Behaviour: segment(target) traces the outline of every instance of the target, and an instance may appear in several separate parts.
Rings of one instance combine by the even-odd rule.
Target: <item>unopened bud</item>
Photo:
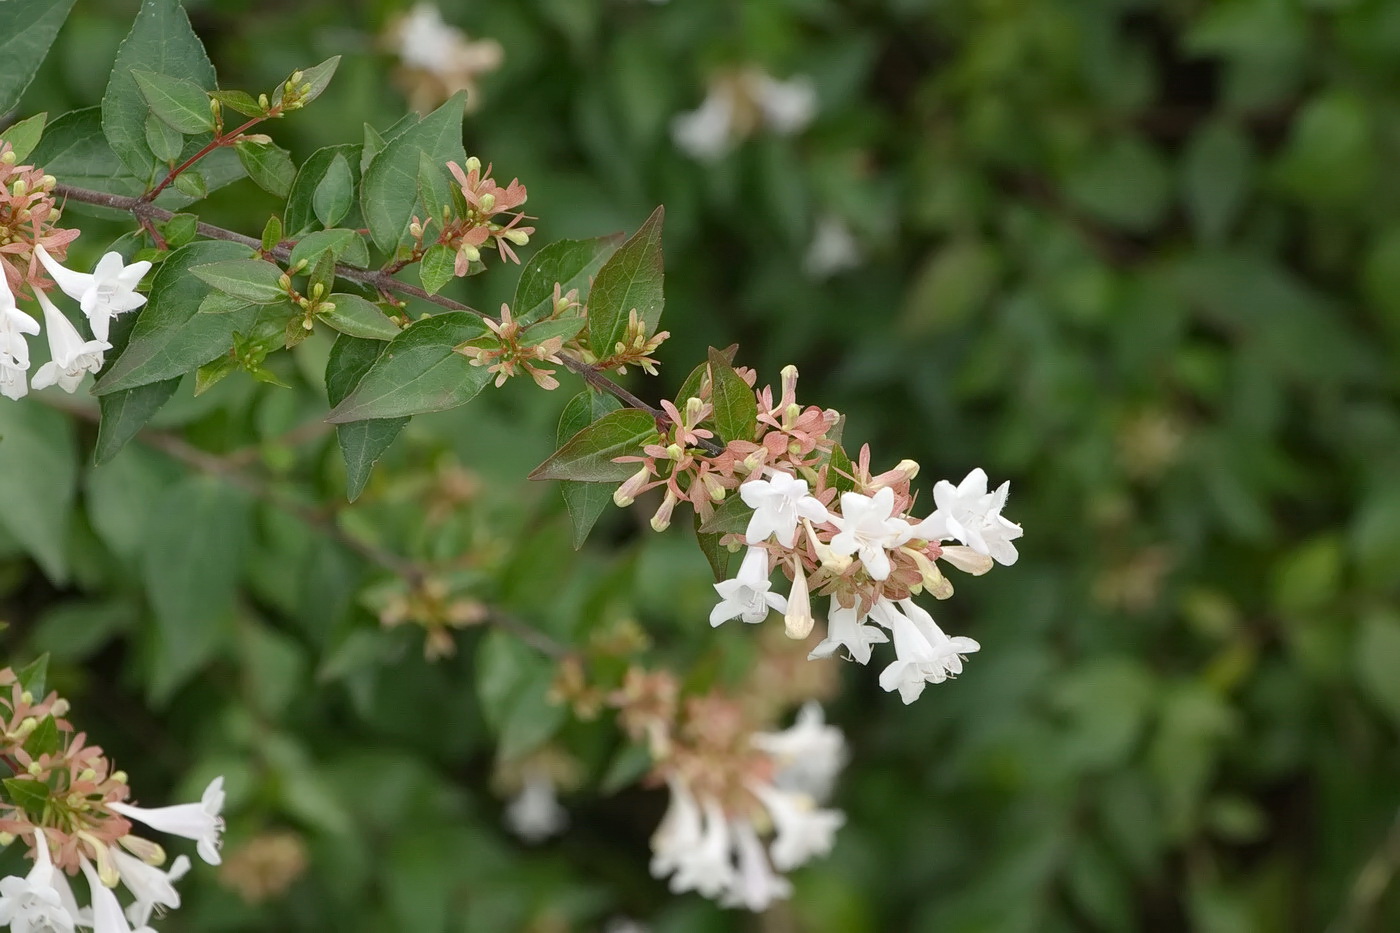
[[[42,187],[46,190],[52,189],[57,183],[56,179],[53,175],[45,174],[42,178]]]
[[[411,222],[409,229],[410,234],[416,239],[421,239],[424,234],[424,229],[421,223],[416,219]]]
[[[291,278],[287,273],[283,273],[278,280],[278,286],[284,290],[289,290],[291,287]]]
[[[7,847],[15,841],[15,835],[7,832],[0,832],[0,847]]]
[[[117,770],[110,775],[110,780],[115,783],[124,784],[128,783],[128,774],[123,770]]]
[[[37,718],[31,716],[24,719],[17,728],[14,734],[21,739],[29,735],[37,728],[38,722]]]
[[[481,162],[477,157],[473,156],[467,159],[465,164],[467,173],[479,171],[481,167]]]
[[[268,96],[265,94],[260,94],[258,98],[258,106],[264,111],[270,110],[270,102]]]
[[[693,426],[698,423],[702,415],[705,403],[700,399],[695,397],[691,397],[686,400],[685,407],[685,418],[687,425]]]
[[[60,698],[55,700],[51,706],[50,711],[54,716],[59,717],[65,716],[71,709],[70,703],[66,699]]]
[[[33,704],[34,697],[31,691],[26,690],[21,693],[20,698],[21,702],[26,705]]]
[[[128,833],[119,839],[120,844],[145,863],[152,865],[160,865],[164,863],[166,855],[162,847],[153,841]]]
[[[480,260],[480,252],[477,247],[469,245],[464,245],[461,249],[461,253],[471,262],[475,262]]]
[[[299,273],[306,269],[310,261],[304,258],[297,261],[291,272]]]
[[[333,302],[326,301],[319,304],[319,311],[322,313],[328,313],[333,312],[336,308],[336,304]]]
[[[481,210],[489,212],[493,209],[496,202],[495,196],[489,192],[479,197],[479,206]]]
[[[82,771],[79,776],[79,780],[85,782],[95,781],[97,774],[94,769],[88,768]]]
[[[44,769],[37,761],[32,761],[26,769],[27,773],[36,777],[42,774]]]
[[[301,70],[297,70],[292,73],[288,80],[288,86],[295,86],[301,84],[305,73]]]
[[[654,531],[660,532],[669,527],[674,509],[678,501],[676,494],[672,491],[668,490],[662,504],[650,520],[650,524]]]
[[[28,193],[28,186],[24,179],[20,178],[15,180],[11,186],[11,193],[15,196],[21,197]]]
[[[684,450],[679,444],[673,443],[667,446],[666,451],[667,457],[672,460],[677,461],[681,460],[684,455]]]
[[[325,288],[324,284],[318,282],[313,285],[311,293],[313,300],[318,300],[325,295]]]
[[[514,245],[522,247],[529,244],[529,238],[528,234],[521,230],[512,228],[504,231],[503,236],[510,241]]]
[[[13,150],[7,150],[0,158],[0,162],[9,165],[13,165],[17,160]]]

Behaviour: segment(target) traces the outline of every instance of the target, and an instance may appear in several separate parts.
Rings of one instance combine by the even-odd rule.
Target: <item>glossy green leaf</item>
[[[319,213],[315,205],[318,189],[333,172],[339,174],[339,169],[334,167],[338,156],[352,175],[349,188],[351,195],[359,180],[360,145],[342,144],[317,150],[300,166],[287,198],[284,220],[288,233],[295,236],[317,225]],[[346,223],[350,214],[336,218],[335,223]],[[331,184],[337,187],[343,184],[343,179]],[[321,226],[328,226],[322,221]]]
[[[152,114],[147,116],[145,123],[145,140],[152,154],[160,163],[172,165],[178,160],[185,144],[184,136],[178,131]]]
[[[0,113],[6,113],[15,107],[45,58],[73,5],[73,0],[5,0],[0,6]]]
[[[512,305],[516,321],[527,324],[548,316],[553,312],[554,286],[559,283],[562,295],[577,289],[580,303],[587,304],[592,279],[616,250],[622,238],[618,235],[584,240],[561,240],[548,244],[526,262],[520,276]]]
[[[635,310],[649,334],[655,330],[663,309],[663,262],[661,242],[664,208],[658,207],[638,231],[612,254],[596,275],[588,302],[589,346],[600,359],[613,354],[615,345],[625,337],[631,311]]]
[[[304,105],[316,99],[325,91],[335,74],[341,59],[341,55],[336,55],[310,68],[303,70],[298,89],[300,103]],[[301,86],[305,86],[307,90],[301,91]]]
[[[76,491],[78,454],[72,421],[61,413],[30,398],[29,404],[0,405],[0,525],[35,559],[49,579],[59,584],[67,580],[69,569],[68,545],[70,524]]]
[[[329,299],[335,308],[320,312],[318,318],[334,329],[349,336],[381,341],[393,340],[402,332],[398,325],[388,318],[378,306],[359,296],[346,293],[334,293]]]
[[[219,292],[244,301],[260,304],[267,304],[286,298],[288,292],[278,283],[284,272],[275,264],[261,259],[236,259],[190,267],[192,274]]]
[[[470,401],[491,378],[485,367],[472,366],[464,356],[453,351],[455,347],[484,333],[486,329],[480,319],[466,312],[449,312],[416,322],[391,341],[354,389],[330,413],[327,420],[337,424],[356,421],[398,417],[453,408]]]
[[[4,778],[2,783],[9,801],[22,809],[34,819],[42,818],[50,796],[50,790],[47,785],[37,779],[27,778]]]
[[[37,698],[42,698],[48,695],[48,671],[50,659],[49,654],[43,654],[16,672],[17,680],[22,689]]]
[[[724,443],[735,440],[753,441],[757,427],[758,406],[754,392],[738,374],[720,351],[710,347],[708,352],[712,389],[711,397],[714,410],[712,418],[719,435],[719,442]]]
[[[580,482],[603,483],[621,482],[636,472],[639,466],[634,463],[614,463],[613,457],[640,454],[642,447],[657,436],[656,420],[646,412],[629,408],[608,413],[580,431],[530,474],[532,480],[575,480]]]
[[[214,126],[209,96],[200,85],[183,78],[135,68],[130,73],[154,116],[182,134],[213,133]]]
[[[306,260],[309,265],[313,265],[321,253],[329,251],[335,260],[343,260],[351,265],[364,266],[368,264],[369,254],[363,238],[357,231],[344,228],[335,228],[309,233],[300,238],[290,253],[287,264],[289,268],[295,268],[301,260]]]
[[[604,484],[564,481],[559,484],[572,524],[572,542],[575,549],[581,548],[592,529],[612,498],[612,490]],[[556,443],[562,445],[590,424],[605,415],[620,408],[620,403],[613,397],[586,389],[570,400],[561,414],[556,434]]]
[[[312,196],[312,209],[323,227],[332,228],[346,216],[354,202],[355,178],[351,170],[349,161],[344,153],[336,151],[322,177],[315,187]]]
[[[445,165],[449,161],[463,162],[465,158],[462,142],[462,121],[464,96],[459,93],[385,146],[373,159],[365,170],[361,191],[361,205],[372,238],[379,249],[391,251],[405,234],[418,200],[418,176],[421,157],[426,156]]]
[[[425,252],[419,268],[420,279],[423,287],[430,295],[435,294],[455,276],[455,251],[444,244],[434,244]]]
[[[369,478],[374,465],[408,422],[408,417],[373,419],[337,425],[336,432],[347,473],[347,497],[352,501],[358,498]],[[360,381],[384,350],[384,344],[378,341],[342,335],[336,339],[327,362],[325,377],[328,400],[332,407],[338,405]]]
[[[261,188],[278,198],[286,198],[297,173],[289,152],[275,145],[241,140],[235,144],[234,149],[249,177]]]
[[[22,164],[27,157],[35,148],[41,140],[47,119],[47,113],[40,113],[15,123],[0,133],[0,141],[9,143],[17,163]]]

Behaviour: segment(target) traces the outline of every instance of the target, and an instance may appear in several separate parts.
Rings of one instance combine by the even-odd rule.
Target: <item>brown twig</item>
[[[180,175],[216,149],[236,142],[246,130],[271,117],[278,115],[278,111],[273,111],[264,116],[254,117],[236,129],[228,133],[216,135],[213,140],[180,164],[172,168],[161,182],[137,199],[143,202],[151,202]]]

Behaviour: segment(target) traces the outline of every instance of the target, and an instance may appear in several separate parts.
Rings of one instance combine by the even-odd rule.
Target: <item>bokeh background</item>
[[[530,847],[501,828],[496,736],[483,717],[479,673],[516,656],[465,632],[452,659],[424,661],[421,631],[378,625],[394,582],[332,538],[218,471],[195,471],[142,440],[95,468],[88,420],[38,406],[5,405],[0,594],[7,657],[53,653],[52,682],[74,700],[76,721],[117,757],[145,801],[185,799],[220,771],[230,780],[229,869],[196,871],[167,930],[592,930],[623,914],[663,931],[1385,931],[1400,928],[1400,408],[1400,175],[1400,6],[1388,0],[670,0],[470,0],[444,10],[449,23],[501,45],[501,67],[481,76],[465,132],[469,151],[528,184],[540,242],[634,229],[658,203],[666,204],[667,364],[645,394],[671,394],[708,345],[730,345],[768,381],[789,361],[800,366],[802,399],[847,412],[846,442],[871,443],[877,465],[916,458],[925,484],[981,466],[1013,486],[1007,514],[1027,528],[1018,565],[959,585],[939,620],[983,643],[964,676],[905,708],[853,664],[829,712],[853,743],[837,802],[850,817],[833,855],[798,872],[794,899],[759,919],[670,894],[646,873],[647,838],[665,803],[659,791],[601,792],[618,739],[609,724],[545,723],[579,761],[569,833]],[[416,419],[351,508],[333,440],[312,425],[326,409],[319,374],[330,342],[314,339],[277,361],[289,390],[235,375],[196,399],[187,384],[152,424],[320,516],[395,551],[453,566],[453,585],[567,640],[634,618],[672,664],[743,667],[755,633],[707,627],[708,570],[685,530],[643,536],[633,515],[608,514],[588,550],[574,554],[558,492],[522,479],[550,450],[563,392],[512,384],[455,413]],[[393,123],[407,107],[382,31],[403,8],[387,2],[188,2],[225,88],[267,89],[293,68],[345,55],[327,95],[270,132],[298,157]],[[715,160],[695,160],[673,142],[672,119],[699,106],[713,77],[747,66],[813,82],[814,119],[795,134],[756,130]],[[96,104],[135,4],[79,0],[21,114]],[[200,216],[254,234],[277,204],[245,181],[213,195]],[[510,298],[515,272],[499,266],[453,293],[487,310]],[[844,269],[813,265],[812,242],[823,223],[849,230]],[[85,219],[79,250],[92,258],[124,228]]]

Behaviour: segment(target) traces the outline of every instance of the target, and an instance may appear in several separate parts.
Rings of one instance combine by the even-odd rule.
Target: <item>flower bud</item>
[[[625,508],[631,505],[635,500],[635,496],[639,493],[649,480],[651,475],[650,470],[644,465],[640,470],[623,483],[614,493],[613,500],[618,507]]]
[[[515,228],[504,231],[503,235],[507,239],[514,245],[522,247],[529,244],[529,236],[523,231]]]
[[[13,843],[16,837],[12,834],[7,832],[0,833],[0,848],[7,847]]]
[[[480,260],[480,252],[477,247],[469,245],[463,245],[460,252],[471,262],[476,262]]]
[[[291,287],[291,279],[289,275],[284,272],[278,279],[278,286],[284,290],[289,290]]]
[[[662,504],[652,518],[650,524],[654,531],[659,532],[663,531],[670,525],[673,511],[678,501],[676,494],[672,491],[668,490]]]
[[[794,577],[793,584],[789,594],[784,620],[787,637],[797,640],[805,639],[810,633],[814,625],[810,602],[810,596],[807,579],[800,558],[794,557],[793,563]]]
[[[270,110],[270,102],[268,96],[265,94],[260,94],[258,98],[258,106],[264,111]]]
[[[477,157],[473,156],[467,159],[465,164],[467,173],[478,172],[481,167],[481,162]]]
[[[479,197],[479,206],[481,210],[489,212],[493,210],[497,199],[492,193],[487,193]]]
[[[24,179],[20,178],[15,180],[11,186],[11,194],[17,197],[21,197],[28,193],[28,186]]]
[[[63,717],[69,712],[71,707],[69,702],[66,699],[60,698],[54,701],[50,708],[50,713],[56,717]]]

